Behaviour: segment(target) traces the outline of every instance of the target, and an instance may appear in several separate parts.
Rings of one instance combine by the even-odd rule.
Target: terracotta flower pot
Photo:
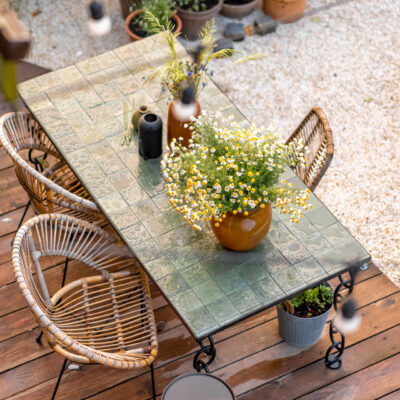
[[[259,0],[252,0],[252,1],[242,4],[228,4],[224,2],[220,13],[225,16],[229,18],[238,19],[242,18],[250,14],[255,8]]]
[[[265,208],[256,207],[256,208],[248,212],[247,217],[243,213],[237,214],[227,213],[226,217],[218,227],[215,226],[215,221],[211,221],[211,227],[218,240],[226,247],[232,250],[239,251],[247,251],[252,249],[258,245],[263,239],[269,230],[272,218],[272,209],[270,204],[267,204]]]
[[[145,37],[141,37],[132,32],[129,27],[131,20],[137,17],[143,11],[142,9],[138,9],[128,15],[128,16],[125,20],[125,29],[129,35],[131,39],[131,41],[135,41],[143,39]],[[182,27],[182,22],[178,15],[174,14],[171,18],[175,24],[176,28],[174,32],[175,35],[179,33],[181,31]]]
[[[264,0],[263,9],[264,13],[268,15],[272,18],[276,20],[281,22],[286,23],[294,22],[300,19],[304,14],[306,6],[306,0]]]
[[[218,14],[221,9],[224,0],[218,0],[218,4],[208,10],[196,12],[184,10],[181,8],[178,9],[178,14],[182,21],[182,32],[183,36],[189,40],[194,40],[198,39],[198,35],[200,31],[208,20],[210,20]]]

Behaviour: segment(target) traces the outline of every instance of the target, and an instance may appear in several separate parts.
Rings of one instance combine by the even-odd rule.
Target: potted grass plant
[[[299,347],[309,347],[315,344],[319,340],[333,304],[333,288],[329,283],[325,283],[308,290],[278,305],[277,309],[278,313],[279,331],[282,338],[289,344]]]
[[[189,86],[193,86],[196,108],[196,117],[200,114],[201,108],[197,98],[215,73],[209,70],[209,63],[215,58],[226,58],[238,53],[232,49],[222,49],[215,52],[216,42],[215,35],[216,31],[213,19],[208,21],[202,29],[199,36],[200,40],[198,48],[193,60],[183,59],[176,49],[176,40],[172,31],[170,22],[167,21],[165,28],[153,14],[146,12],[144,15],[145,20],[151,27],[151,33],[161,33],[167,42],[169,50],[170,56],[164,64],[156,68],[149,66],[143,68],[151,71],[145,79],[144,83],[150,85],[157,81],[161,81],[161,86],[160,93],[163,94],[167,91],[171,94],[172,100],[169,105],[168,116],[169,121],[173,120],[175,103],[182,98],[183,90]],[[266,54],[253,54],[233,60],[232,64],[237,64],[249,61],[256,61],[264,58]],[[170,129],[174,124],[168,123],[168,144],[177,134]],[[184,135],[185,144],[191,135],[191,131],[186,129]],[[183,130],[181,128],[179,134],[181,135]]]
[[[199,35],[199,34],[207,22],[215,18],[222,8],[223,0],[177,0],[178,14],[182,21],[182,33],[185,38],[189,40],[197,40]]]
[[[250,14],[255,8],[259,0],[224,0],[220,13],[225,16],[229,18],[238,19],[242,18]]]
[[[145,17],[147,13],[155,16],[158,20],[162,27],[166,27],[168,23],[173,34],[177,34],[181,31],[182,23],[178,15],[174,12],[173,3],[169,0],[143,0],[141,8],[134,11],[128,15],[125,21],[125,28],[131,39],[133,41],[139,40],[153,34],[152,27]]]
[[[182,146],[179,139],[173,139],[169,151],[164,156],[161,164],[171,204],[175,210],[182,214],[185,221],[197,230],[202,230],[204,221],[211,223],[211,227],[219,241],[229,249],[237,251],[248,251],[262,241],[270,227],[273,206],[281,212],[288,213],[292,221],[297,223],[302,216],[302,210],[311,207],[306,202],[310,193],[309,189],[295,189],[292,184],[280,179],[280,175],[287,165],[293,166],[304,162],[304,153],[305,149],[301,140],[291,144],[287,144],[275,134],[263,128],[257,128],[254,124],[250,127],[241,127],[230,118],[219,127],[216,116],[204,113],[196,119],[193,119],[190,127],[193,132],[189,148]]]

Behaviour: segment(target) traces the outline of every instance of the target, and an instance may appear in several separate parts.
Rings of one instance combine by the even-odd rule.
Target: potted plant
[[[306,0],[264,0],[263,7],[264,13],[268,15],[272,18],[276,20],[281,22],[286,23],[294,22],[300,19],[304,14],[306,6]]]
[[[202,230],[202,221],[208,222],[220,242],[231,250],[246,251],[252,249],[264,238],[270,227],[272,205],[280,211],[290,215],[293,222],[299,221],[302,215],[302,210],[310,207],[306,202],[310,193],[309,189],[302,190],[293,188],[293,184],[279,178],[286,165],[294,166],[298,163],[304,163],[304,147],[301,140],[293,144],[286,144],[275,134],[263,128],[258,128],[254,125],[248,128],[239,126],[231,119],[223,122],[223,127],[218,127],[216,116],[203,113],[199,118],[193,120],[190,127],[193,132],[189,148],[182,147],[179,140],[172,140],[169,151],[164,156],[161,164],[171,205],[183,215],[184,219],[197,230]]]
[[[208,66],[210,61],[215,58],[223,58],[228,57],[236,53],[233,49],[222,49],[214,52],[216,45],[214,20],[207,22],[200,32],[200,42],[193,61],[183,60],[175,48],[175,38],[168,21],[165,28],[151,13],[145,13],[146,22],[151,26],[151,33],[161,33],[167,41],[170,53],[170,58],[162,65],[156,68],[150,66],[144,69],[151,69],[152,71],[145,79],[145,84],[152,84],[156,80],[161,80],[161,94],[168,90],[172,96],[172,100],[169,106],[168,117],[169,122],[173,119],[173,111],[176,101],[182,98],[183,90],[189,86],[193,86],[196,108],[196,112],[193,116],[198,116],[201,110],[200,105],[197,99],[200,93],[204,88],[214,73],[208,70]],[[262,54],[254,54],[236,59],[232,64],[242,63],[247,61],[263,59],[266,55]],[[168,144],[171,138],[177,136],[171,130],[172,123],[168,122]],[[185,128],[184,138],[185,144],[191,135],[191,131]],[[179,129],[181,135],[184,129]]]
[[[242,18],[250,14],[255,8],[259,0],[224,0],[220,13],[225,16],[229,18],[238,19]]]
[[[128,15],[134,11],[141,8],[141,0],[120,0],[121,11],[124,19],[125,20]]]
[[[167,23],[169,24],[171,30],[174,34],[178,34],[180,32],[182,25],[180,18],[173,12],[173,5],[170,0],[142,0],[142,9],[138,9],[129,14],[125,21],[125,29],[130,36],[132,41],[139,40],[153,34],[151,25],[146,18],[146,14],[151,14],[155,16],[163,27],[166,27]]]
[[[279,331],[282,338],[289,344],[299,347],[309,347],[315,344],[319,340],[333,304],[333,288],[329,283],[325,283],[304,292],[280,304],[277,308],[278,313]]]
[[[178,14],[182,21],[182,32],[186,39],[191,40],[197,40],[200,33],[207,21],[212,20],[220,11],[224,0],[177,0]]]

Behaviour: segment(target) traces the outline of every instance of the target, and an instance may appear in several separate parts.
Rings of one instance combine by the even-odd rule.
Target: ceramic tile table
[[[25,103],[127,245],[162,292],[201,346],[195,358],[194,367],[206,369],[216,354],[211,335],[233,324],[274,305],[295,294],[343,273],[351,267],[359,267],[370,261],[370,256],[323,204],[312,194],[310,200],[313,206],[298,224],[291,224],[284,215],[274,213],[271,229],[264,241],[252,251],[241,253],[229,251],[219,244],[208,226],[199,233],[184,223],[183,219],[169,205],[160,169],[159,159],[144,161],[138,154],[137,137],[129,147],[121,147],[123,124],[123,102],[148,105],[152,111],[162,116],[166,127],[167,97],[160,98],[160,86],[143,87],[143,75],[137,68],[144,64],[158,65],[168,56],[165,40],[160,36],[154,36],[19,84],[19,91]],[[244,117],[221,91],[211,82],[199,98],[203,109],[219,111],[226,116],[233,114],[240,121],[246,121]],[[289,169],[283,176],[298,186],[304,185]],[[178,45],[179,53],[184,57],[188,57],[183,47]],[[207,362],[199,359],[205,354],[211,359]],[[350,285],[342,278],[342,287]],[[204,345],[207,337],[211,344]]]

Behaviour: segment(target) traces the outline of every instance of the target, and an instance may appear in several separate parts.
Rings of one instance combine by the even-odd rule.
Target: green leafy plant
[[[139,14],[135,21],[143,30],[147,35],[153,34],[152,24],[148,20],[146,17],[146,14],[150,14],[157,18],[160,24],[165,29],[167,25],[170,21],[173,14],[173,2],[170,0],[142,0],[142,13]]]
[[[170,59],[165,63],[152,71],[145,79],[145,84],[153,84],[157,79],[161,80],[161,94],[168,90],[174,98],[180,98],[184,88],[191,84],[195,89],[196,98],[215,72],[208,70],[210,61],[216,58],[226,58],[238,52],[231,49],[224,49],[214,52],[216,45],[214,20],[208,21],[201,31],[199,36],[200,42],[199,47],[194,60],[188,61],[183,59],[178,53],[175,46],[175,37],[172,28],[171,22],[167,22],[166,26],[162,25],[158,19],[150,13],[146,12],[144,15],[145,20],[149,23],[152,33],[161,33],[167,41],[170,53]],[[235,64],[263,59],[266,55],[264,54],[255,54],[238,58],[232,63]]]
[[[218,1],[200,0],[177,0],[177,6],[188,11],[195,12],[204,11],[216,5]]]
[[[318,315],[326,311],[332,305],[333,301],[333,290],[329,285],[321,284],[321,285],[303,292],[296,296],[284,302],[283,304],[285,308],[289,313],[304,317],[310,317]]]
[[[212,220],[216,227],[222,223],[228,213],[248,215],[249,211],[257,207],[265,208],[266,204],[271,203],[281,212],[289,214],[293,222],[298,222],[302,215],[302,209],[307,209],[312,205],[306,204],[310,191],[306,189],[294,189],[292,183],[280,179],[280,175],[288,165],[293,166],[304,161],[304,147],[301,140],[287,144],[275,134],[263,128],[257,128],[254,124],[250,127],[242,127],[231,119],[222,123],[223,127],[219,127],[215,115],[204,114],[193,120],[190,127],[193,131],[188,148],[182,146],[174,138],[170,145],[170,151],[165,154],[161,164],[172,206],[183,215],[184,219],[197,230],[201,230],[200,220]]]

